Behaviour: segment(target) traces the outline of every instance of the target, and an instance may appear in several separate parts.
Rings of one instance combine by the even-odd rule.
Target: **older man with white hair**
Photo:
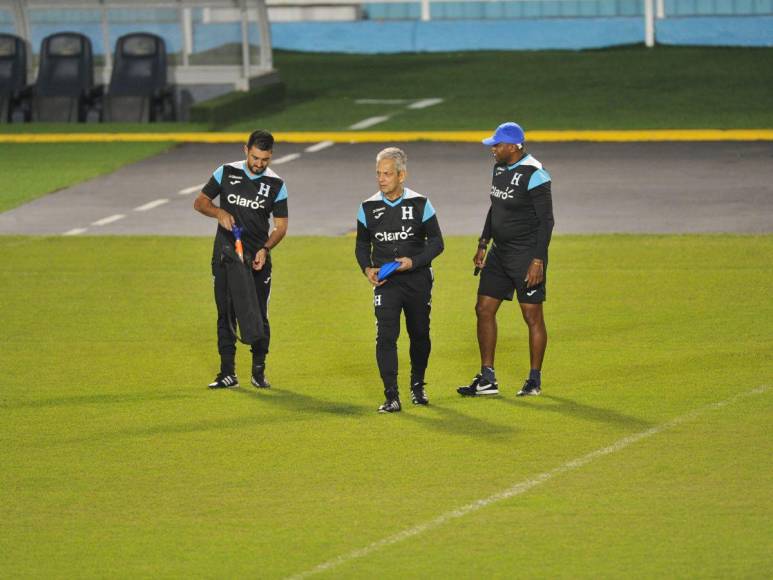
[[[374,288],[374,306],[377,323],[376,358],[384,386],[385,402],[377,409],[381,413],[392,413],[401,411],[398,387],[398,367],[397,344],[400,328],[400,314],[404,311],[410,342],[411,376],[410,383],[412,403],[416,405],[428,405],[424,379],[431,348],[430,333],[431,294],[433,282],[431,263],[443,250],[443,239],[434,208],[428,198],[404,186],[407,173],[407,157],[404,151],[394,146],[378,152],[376,172],[379,191],[361,204],[357,215],[357,236],[355,253],[359,266]]]

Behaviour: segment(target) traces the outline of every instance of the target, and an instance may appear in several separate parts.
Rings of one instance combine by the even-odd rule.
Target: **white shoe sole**
[[[499,390],[493,390],[477,391],[473,394],[469,393],[460,393],[457,388],[457,393],[462,396],[466,397],[485,396],[491,396],[500,394]],[[467,388],[466,386],[463,388]]]

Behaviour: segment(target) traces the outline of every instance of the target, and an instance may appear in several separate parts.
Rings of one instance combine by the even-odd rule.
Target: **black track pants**
[[[219,264],[213,264],[214,293],[218,316],[217,322],[218,351],[221,358],[221,371],[232,374],[236,349],[236,342],[237,338],[234,333],[235,315],[228,294],[225,265]],[[270,329],[268,315],[268,306],[271,289],[271,275],[272,267],[270,257],[259,272],[252,269],[260,311],[263,321],[265,337],[252,344],[253,364],[263,364],[269,350],[270,336]]]
[[[397,342],[400,331],[400,314],[404,311],[410,342],[411,377],[416,380],[423,380],[431,349],[430,327],[431,295],[433,280],[430,268],[423,268],[417,271],[395,274],[384,285],[374,288],[374,307],[377,324],[376,357],[381,377],[384,383],[385,394],[388,399],[397,397],[398,387],[397,383],[398,369]]]

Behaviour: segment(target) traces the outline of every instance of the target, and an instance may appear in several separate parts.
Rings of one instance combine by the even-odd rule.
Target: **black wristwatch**
[[[264,245],[262,248],[262,249],[266,250],[266,253],[269,254],[270,254],[270,248]]]

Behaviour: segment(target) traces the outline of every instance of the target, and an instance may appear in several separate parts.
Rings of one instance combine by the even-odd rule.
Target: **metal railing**
[[[104,65],[98,72],[104,79],[108,79],[112,66],[112,44],[116,39],[111,37],[111,25],[109,16],[110,10],[128,10],[140,12],[144,9],[172,9],[176,11],[182,39],[179,66],[171,66],[170,71],[176,82],[193,84],[198,83],[212,84],[233,83],[238,90],[249,90],[251,79],[273,71],[273,56],[266,0],[59,0],[0,0],[0,8],[12,13],[15,33],[31,43],[32,38],[31,13],[43,14],[51,11],[82,10],[99,15],[99,22],[103,52]],[[223,65],[195,65],[190,62],[190,57],[193,52],[193,29],[191,11],[197,8],[225,8],[238,10],[240,15],[240,64],[235,66]],[[251,62],[250,39],[250,26],[251,20],[257,24],[259,38],[257,42],[259,49],[258,62]],[[63,30],[67,28],[66,23],[59,27]]]

